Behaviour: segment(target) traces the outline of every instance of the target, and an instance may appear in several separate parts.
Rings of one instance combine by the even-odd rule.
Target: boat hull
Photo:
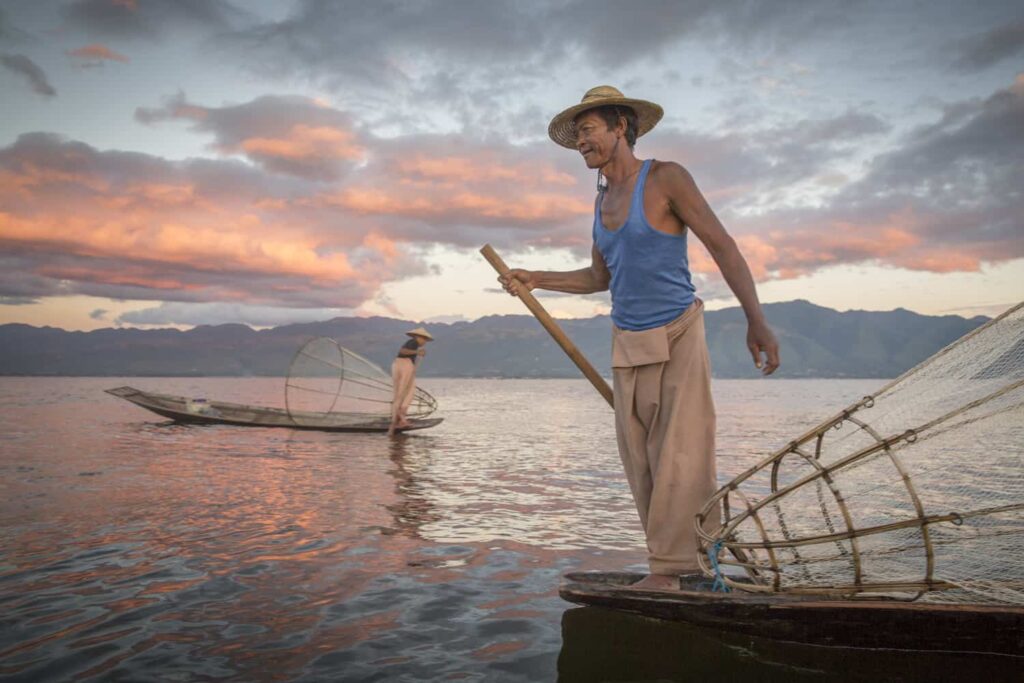
[[[389,427],[389,419],[370,415],[364,420],[356,420],[346,417],[344,423],[339,417],[305,413],[294,417],[283,409],[213,401],[205,402],[201,412],[190,408],[191,399],[186,397],[146,392],[126,386],[105,390],[110,394],[121,398],[158,415],[180,423],[211,425],[215,424],[248,427],[266,427],[338,432],[387,432]],[[412,431],[429,428],[441,423],[444,418],[411,419],[411,426],[398,431]]]
[[[644,575],[631,573],[580,572],[565,574],[559,589],[562,598],[573,603],[615,609],[667,620],[686,622],[699,626],[792,642],[828,646],[985,653],[1024,657],[1024,608],[1005,606],[925,603],[875,599],[858,600],[741,592],[717,593],[710,589],[710,580],[702,576],[681,576],[681,591],[654,591],[629,588]]]

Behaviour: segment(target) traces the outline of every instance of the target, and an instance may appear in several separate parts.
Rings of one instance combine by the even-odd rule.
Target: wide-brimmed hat
[[[585,110],[607,105],[617,105],[629,107],[636,113],[638,120],[637,137],[641,136],[653,129],[664,114],[662,107],[652,102],[625,97],[618,89],[607,85],[603,85],[592,88],[586,92],[580,103],[566,109],[554,117],[550,122],[548,132],[552,140],[561,146],[571,149],[576,149],[576,135],[573,124],[576,117]]]
[[[432,340],[434,339],[428,331],[422,327],[418,327],[405,333],[409,336],[417,336],[422,337],[428,340]]]

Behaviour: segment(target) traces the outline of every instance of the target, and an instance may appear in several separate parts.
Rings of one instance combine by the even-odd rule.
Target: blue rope
[[[723,574],[718,562],[718,555],[722,548],[723,542],[720,540],[713,544],[707,551],[707,555],[715,576],[714,581],[711,588],[712,592],[731,592],[729,586],[725,583]]]

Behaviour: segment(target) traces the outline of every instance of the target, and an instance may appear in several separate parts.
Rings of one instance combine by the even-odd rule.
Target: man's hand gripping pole
[[[524,287],[518,287],[518,295],[520,299],[576,365],[599,393],[603,396],[610,406],[614,406],[612,389],[533,295]],[[501,276],[506,276],[510,269],[491,246],[487,244],[482,247],[480,252]]]

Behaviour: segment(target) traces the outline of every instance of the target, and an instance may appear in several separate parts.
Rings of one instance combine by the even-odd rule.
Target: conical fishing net
[[[1024,604],[1024,370],[1024,303],[959,339],[892,382],[809,431],[726,485],[708,501],[698,519],[704,572],[743,590],[800,592],[861,596],[883,594],[899,598],[951,602],[988,602]],[[720,514],[722,525],[710,534],[699,527],[713,528]]]
[[[393,389],[391,375],[369,360],[341,346],[331,338],[313,338],[297,352],[292,362],[286,382],[286,403],[288,414],[297,425],[356,425],[390,420]],[[426,417],[436,410],[436,400],[426,391],[417,387],[407,414],[408,419],[416,419]]]

